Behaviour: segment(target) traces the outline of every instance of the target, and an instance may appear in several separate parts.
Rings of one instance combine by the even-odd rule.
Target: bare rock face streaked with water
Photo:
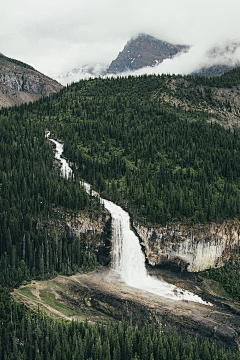
[[[11,59],[1,54],[0,55],[0,107],[6,107],[14,105],[18,105],[32,101],[36,100],[43,96],[47,96],[51,94],[59,91],[63,86],[56,81],[44,75],[36,70],[32,67],[28,65],[17,60]]]
[[[136,70],[148,66],[152,67],[162,62],[164,59],[171,58],[175,55],[180,52],[186,51],[190,48],[185,45],[174,45],[145,34],[140,34],[136,39],[132,39],[127,43],[122,52],[120,52],[117,58],[113,60],[106,72],[109,74],[115,74],[124,72],[128,70]]]
[[[170,264],[175,265],[190,272],[198,272],[206,269],[223,266],[226,261],[229,260],[234,250],[239,248],[240,242],[240,225],[238,221],[230,220],[220,224],[215,223],[203,225],[198,224],[193,227],[188,226],[178,223],[173,223],[163,226],[154,228],[148,227],[135,223],[134,225],[143,245],[148,263],[153,266]]]

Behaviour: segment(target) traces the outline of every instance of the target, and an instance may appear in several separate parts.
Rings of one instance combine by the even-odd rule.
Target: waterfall
[[[122,279],[129,285],[137,288],[141,286],[141,282],[147,275],[147,271],[145,265],[145,258],[140,246],[138,238],[130,228],[130,219],[128,213],[119,206],[107,200],[103,199],[103,203],[105,208],[110,212],[112,219],[112,231],[113,245],[112,266],[115,271],[118,272]]]
[[[145,257],[142,251],[138,238],[130,227],[130,221],[129,214],[119,206],[105,199],[101,199],[106,209],[110,212],[112,219],[112,233],[113,244],[112,267],[120,276],[124,282],[128,285],[157,295],[175,300],[184,300],[198,302],[207,305],[212,305],[204,301],[198,296],[192,293],[165,282],[149,275],[145,266]]]
[[[62,175],[68,179],[72,174],[72,170],[68,163],[66,159],[65,159],[61,156],[63,152],[63,144],[62,144],[57,141],[53,139],[49,139],[55,146],[55,158],[60,161],[61,165],[61,171]],[[46,135],[47,139],[48,138],[50,134],[49,131]]]
[[[93,196],[98,196],[100,200],[111,215],[112,219],[112,241],[113,245],[112,256],[112,268],[127,285],[145,291],[167,298],[175,300],[184,300],[197,302],[206,305],[213,305],[202,300],[199,296],[158,279],[149,275],[145,266],[145,257],[140,246],[138,238],[130,228],[130,221],[129,214],[119,206],[108,200],[101,198],[97,192],[91,190],[91,185],[85,182],[81,183],[87,192]],[[61,171],[63,176],[67,178],[72,175],[72,171],[66,159],[61,156],[63,151],[63,144],[53,139],[48,139],[56,145],[55,154],[55,158],[59,160],[61,164]],[[46,133],[46,137],[49,138],[50,133]]]

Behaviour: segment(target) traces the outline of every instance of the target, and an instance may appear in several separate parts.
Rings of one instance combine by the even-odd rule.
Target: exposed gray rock
[[[165,59],[172,57],[181,51],[187,51],[190,47],[183,45],[174,45],[157,39],[151,36],[144,34],[140,34],[136,39],[132,39],[127,43],[122,52],[120,52],[118,56],[110,65],[106,72],[114,74],[121,73],[128,70],[136,70],[148,66],[154,66],[161,62]]]
[[[240,243],[240,226],[239,222],[230,220],[220,224],[215,223],[203,225],[197,225],[193,227],[188,227],[179,223],[173,223],[169,224],[164,227],[153,228],[143,226],[137,223],[133,224],[140,238],[145,251],[146,257],[149,264],[153,266],[173,263],[190,272],[196,272],[215,267],[223,266],[225,261],[229,259],[233,251],[239,247]]]
[[[76,302],[75,309],[81,309],[91,319],[91,315],[100,314],[105,315],[107,319],[111,318],[115,320],[127,319],[140,326],[146,323],[150,323],[161,324],[168,331],[172,332],[176,330],[184,336],[190,335],[194,336],[207,337],[212,341],[216,341],[219,346],[224,346],[236,351],[240,350],[240,330],[239,326],[240,320],[240,311],[239,304],[222,297],[209,295],[203,288],[204,283],[190,274],[186,277],[182,278],[182,285],[193,286],[192,290],[199,295],[207,298],[214,306],[207,306],[197,303],[189,301],[176,301],[152,294],[148,292],[144,292],[132,287],[128,287],[124,282],[120,282],[106,270],[101,268],[96,271],[86,274],[77,275],[67,278],[68,293],[72,294]],[[168,280],[164,275],[163,271],[164,280]],[[178,282],[181,278],[176,279]]]
[[[30,66],[21,62],[4,56],[5,55],[0,54],[0,106],[6,106],[19,105],[22,103],[36,100],[43,96],[47,96],[51,94],[59,91],[63,86],[56,81],[42,74]]]
[[[92,250],[97,256],[99,263],[103,265],[107,265],[110,261],[110,254],[111,244],[110,240],[111,236],[111,216],[104,214],[100,214],[97,216],[90,217],[89,214],[80,214],[69,220],[65,223],[65,230],[66,236],[70,239],[74,237],[78,237],[85,242],[88,248]]]

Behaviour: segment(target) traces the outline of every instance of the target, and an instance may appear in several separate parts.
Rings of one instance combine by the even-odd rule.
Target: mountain
[[[117,74],[128,70],[133,71],[148,66],[152,67],[162,62],[164,59],[171,58],[179,52],[185,52],[190,48],[185,45],[174,45],[157,39],[149,35],[141,34],[135,39],[131,39],[125,46],[122,52],[120,52],[117,58],[111,62],[110,66],[105,64],[83,65],[83,66],[61,74],[58,77],[59,82],[64,85],[84,79],[88,79],[90,77],[96,77],[108,74]]]
[[[229,42],[227,45],[219,46],[213,48],[209,50],[206,54],[206,64],[199,70],[193,73],[192,75],[199,75],[207,77],[212,77],[221,75],[236,67],[240,65],[239,61],[239,57],[238,53],[240,48],[240,43],[234,42]]]
[[[219,76],[223,74],[232,69],[234,68],[228,65],[214,65],[209,67],[204,67],[199,70],[199,71],[192,73],[193,76],[199,75],[198,76],[210,77]]]
[[[180,52],[186,51],[190,48],[185,45],[174,45],[145,34],[140,34],[136,39],[132,39],[128,41],[124,48],[122,52],[120,52],[117,58],[113,60],[106,72],[106,73],[111,74],[109,73],[115,74],[124,72],[130,70],[136,70],[148,66],[152,67],[163,61],[164,59],[171,58],[175,55]]]
[[[60,83],[64,85],[84,79],[112,74],[120,74],[127,71],[130,73],[145,67],[154,67],[164,60],[173,58],[176,54],[181,53],[183,54],[189,50],[190,46],[184,45],[174,45],[155,38],[149,35],[144,34],[140,34],[137,38],[129,40],[122,51],[119,54],[116,59],[112,61],[110,65],[97,63],[85,64],[68,71],[61,73],[57,78]],[[204,55],[205,61],[201,68],[191,73],[194,76],[198,75],[206,77],[213,77],[221,75],[234,68],[240,65],[238,60],[239,56],[240,44],[233,41],[226,44],[220,45],[209,49]]]
[[[71,71],[64,72],[59,75],[57,79],[60,83],[64,85],[71,84],[72,82],[76,82],[82,79],[87,79],[91,77],[97,77],[104,74],[105,70],[106,70],[107,66],[103,64],[97,64],[93,65],[84,65],[81,67],[72,69]]]
[[[59,91],[63,86],[56,81],[44,75],[36,70],[32,67],[20,61],[13,59],[7,57],[0,53],[0,107],[2,106],[6,107],[36,100],[43,96],[47,96],[51,94]]]

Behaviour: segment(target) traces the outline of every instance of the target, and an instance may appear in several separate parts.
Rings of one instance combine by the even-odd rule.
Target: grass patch
[[[65,315],[66,316],[71,316],[78,315],[77,313],[69,308],[65,305],[56,301],[55,296],[46,289],[42,289],[44,290],[40,290],[40,296],[43,301],[49,306]]]
[[[60,282],[53,280],[51,282],[51,286],[53,284],[54,285],[60,288],[60,289],[65,291],[66,289],[66,285]]]
[[[214,280],[210,279],[205,279],[206,288],[208,292],[213,293],[214,293],[214,295],[230,299],[231,297],[225,290],[221,284]]]
[[[30,287],[26,287],[19,289],[18,292],[23,295],[24,295],[33,300],[37,300],[37,297],[34,295],[32,293],[29,288]]]

